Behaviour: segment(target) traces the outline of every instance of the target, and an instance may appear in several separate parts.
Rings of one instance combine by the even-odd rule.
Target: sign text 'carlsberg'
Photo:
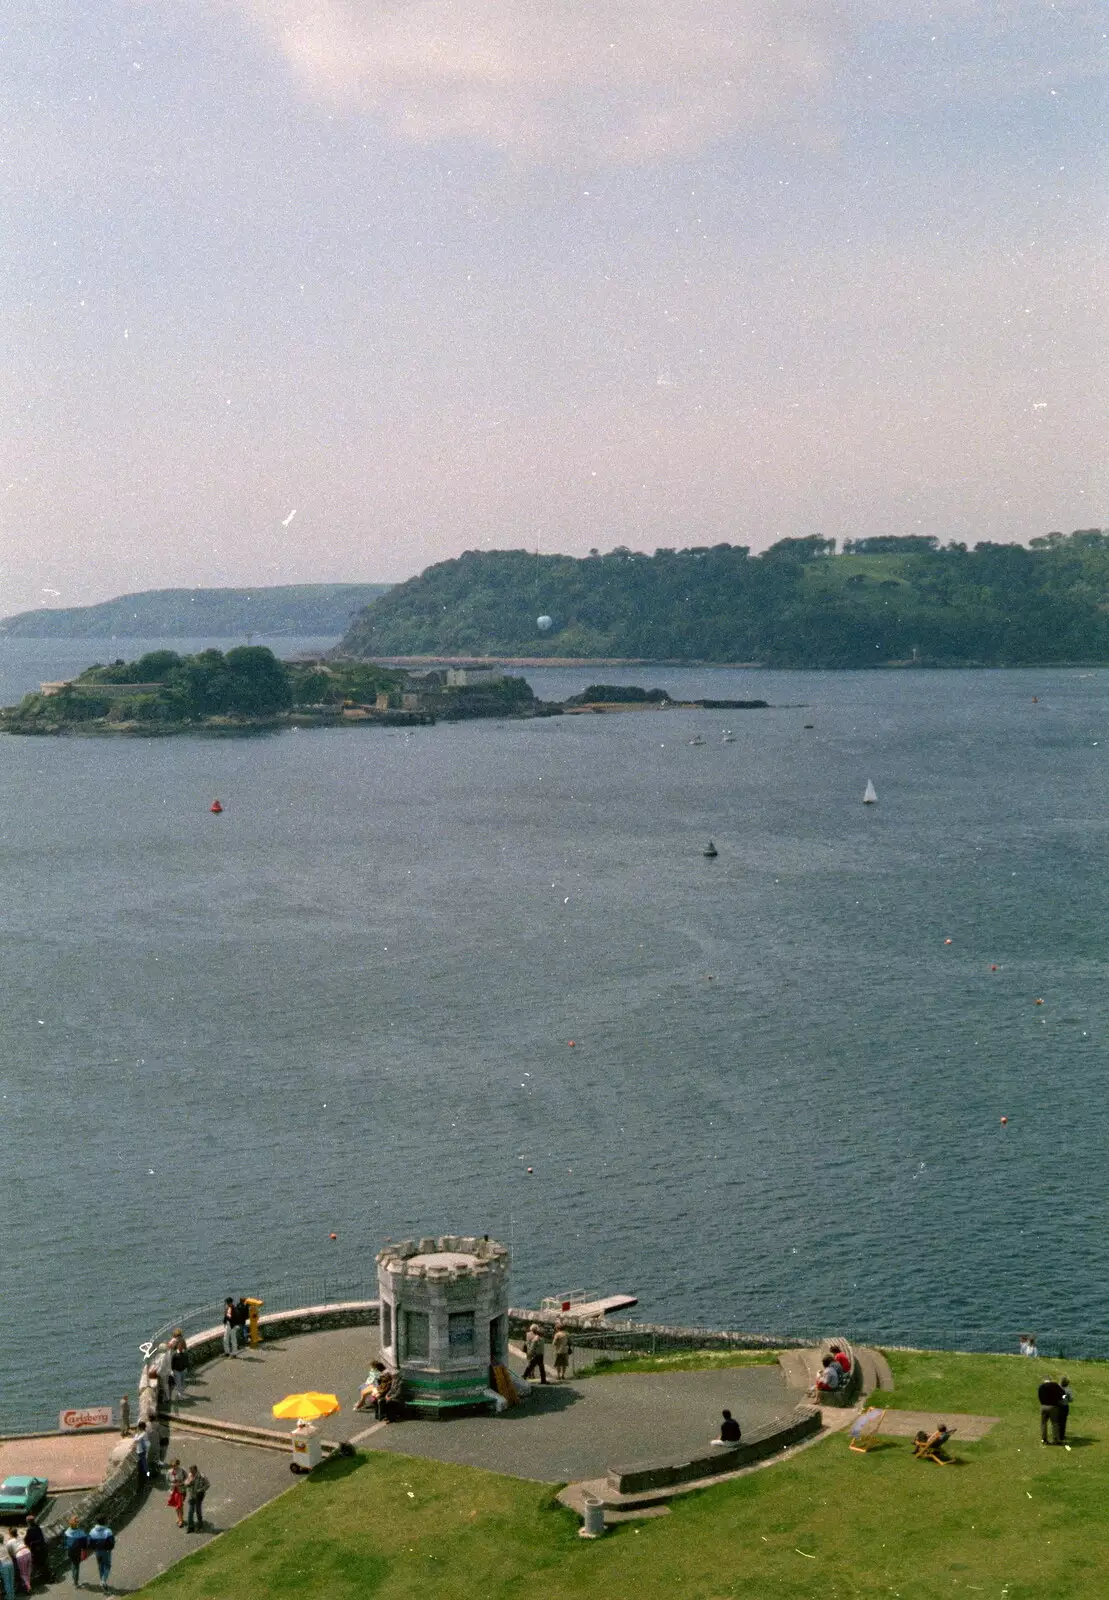
[[[71,1408],[59,1412],[59,1426],[62,1431],[79,1431],[92,1428],[111,1427],[113,1420],[113,1408],[109,1406],[86,1408]]]

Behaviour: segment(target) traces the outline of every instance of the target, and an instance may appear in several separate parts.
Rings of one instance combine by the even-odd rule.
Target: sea
[[[226,1295],[259,1294],[270,1308],[375,1291],[375,1254],[388,1239],[486,1231],[511,1246],[514,1305],[577,1289],[639,1296],[635,1315],[651,1322],[1014,1352],[1021,1332],[1036,1332],[1041,1351],[1109,1355],[1106,1199],[1109,893],[1108,678],[1101,670],[778,672],[752,668],[524,669],[540,698],[559,699],[597,678],[664,688],[677,698],[766,698],[768,710],[680,710],[385,729],[364,726],[237,737],[0,739],[0,1206],[0,1429],[44,1425],[63,1407],[113,1403],[136,1383],[141,1345],[167,1325],[201,1326]],[[0,703],[108,655],[235,641],[0,641]],[[276,640],[285,655],[332,641]]]

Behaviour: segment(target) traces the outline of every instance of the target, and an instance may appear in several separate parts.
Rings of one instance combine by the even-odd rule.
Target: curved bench
[[[819,1408],[804,1402],[797,1406],[786,1422],[777,1421],[754,1431],[731,1449],[717,1448],[694,1457],[609,1467],[606,1480],[607,1488],[627,1505],[629,1496],[726,1474],[775,1454],[820,1431],[821,1421]]]

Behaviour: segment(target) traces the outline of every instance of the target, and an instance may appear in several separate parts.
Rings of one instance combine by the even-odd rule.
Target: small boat
[[[687,741],[689,745],[694,746],[704,745],[706,742],[704,738],[701,734],[697,734]]]
[[[702,852],[704,857],[708,859],[715,859],[719,853],[712,839],[710,838],[706,847]]]
[[[863,798],[863,803],[868,805],[877,803],[877,794],[872,781],[868,779],[866,785]]]
[[[722,734],[721,739],[721,743],[726,743],[735,742],[735,734],[729,729],[725,729]]]

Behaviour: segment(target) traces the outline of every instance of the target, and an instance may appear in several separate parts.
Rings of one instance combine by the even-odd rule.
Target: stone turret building
[[[505,1246],[489,1238],[451,1235],[387,1245],[377,1256],[383,1359],[403,1380],[406,1406],[434,1417],[489,1404],[490,1366],[503,1364],[507,1357],[509,1252]]]

